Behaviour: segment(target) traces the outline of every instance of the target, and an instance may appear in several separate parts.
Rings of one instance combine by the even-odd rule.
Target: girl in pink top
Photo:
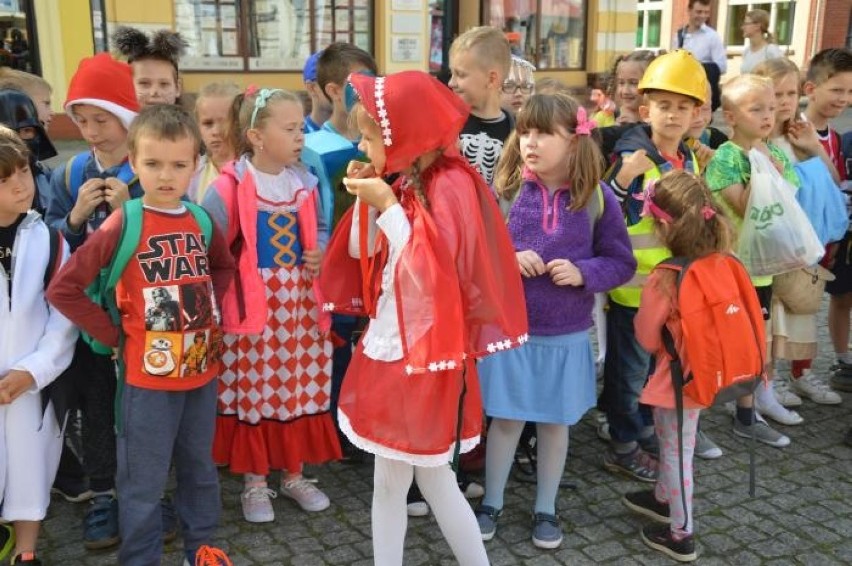
[[[693,456],[700,406],[684,395],[683,422],[683,481],[686,497],[681,497],[681,481],[679,472],[678,421],[670,367],[671,359],[663,345],[662,332],[663,324],[672,332],[679,355],[684,364],[684,375],[689,373],[689,358],[684,346],[680,315],[677,306],[676,271],[656,268],[649,276],[642,293],[640,306],[634,321],[636,336],[641,346],[655,357],[655,369],[639,398],[641,402],[653,407],[656,432],[660,443],[659,474],[654,490],[625,494],[623,501],[628,508],[664,524],[644,527],[641,534],[645,544],[680,561],[691,561],[697,558],[692,533]],[[733,236],[729,222],[716,206],[709,190],[700,178],[683,171],[674,171],[646,188],[644,214],[653,217],[660,242],[671,251],[672,255],[694,259],[716,252],[729,252]]]

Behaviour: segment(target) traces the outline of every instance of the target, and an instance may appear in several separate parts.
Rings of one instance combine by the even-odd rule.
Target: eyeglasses
[[[531,94],[534,90],[534,83],[517,83],[513,81],[505,81],[502,86],[502,92],[506,94],[513,94],[519,91],[523,94]]]

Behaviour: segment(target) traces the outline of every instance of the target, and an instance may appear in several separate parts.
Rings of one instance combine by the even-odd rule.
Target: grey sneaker
[[[852,392],[852,365],[840,361],[830,369],[832,372],[830,380],[830,384],[832,388],[838,391]]]
[[[706,435],[703,431],[699,430],[696,436],[695,455],[703,459],[715,459],[719,458],[724,454],[716,443]]]
[[[495,536],[496,532],[497,521],[502,513],[502,510],[498,510],[488,505],[479,505],[474,511],[475,516],[479,525],[482,538],[483,541],[489,541]]]
[[[534,522],[532,534],[532,541],[535,547],[546,549],[554,549],[560,546],[563,539],[563,533],[561,524],[558,516],[554,514],[540,513],[536,512],[534,515]]]
[[[734,423],[733,431],[735,435],[745,438],[750,438],[754,435],[757,441],[761,442],[770,446],[780,448],[785,447],[790,444],[790,438],[771,428],[764,420],[758,420],[750,426],[745,425],[735,418]]]

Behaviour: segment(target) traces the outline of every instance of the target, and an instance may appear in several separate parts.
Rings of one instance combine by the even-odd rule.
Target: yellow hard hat
[[[691,97],[697,100],[702,104],[706,102],[708,87],[706,72],[700,62],[689,52],[683,49],[679,49],[656,57],[646,69],[638,87],[640,93],[647,90],[657,90],[676,93]]]

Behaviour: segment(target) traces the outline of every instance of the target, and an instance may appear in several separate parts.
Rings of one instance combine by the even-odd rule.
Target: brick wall
[[[840,47],[845,45],[850,23],[850,13],[852,13],[852,0],[826,0],[824,16],[822,18],[822,32],[819,44],[819,50],[832,47]]]

